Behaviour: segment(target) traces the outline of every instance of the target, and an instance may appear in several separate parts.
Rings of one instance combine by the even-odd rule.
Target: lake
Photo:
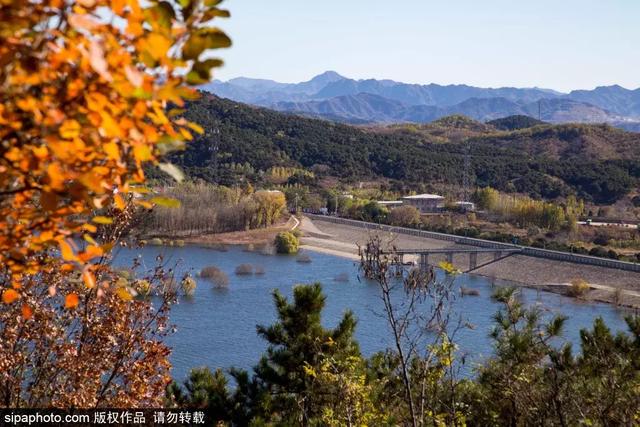
[[[235,367],[249,369],[255,365],[266,348],[266,342],[256,335],[256,324],[269,324],[276,320],[271,291],[277,289],[290,298],[295,284],[321,282],[327,298],[322,320],[326,328],[335,326],[345,310],[352,309],[358,320],[356,336],[363,354],[368,356],[389,346],[391,337],[386,321],[382,316],[382,305],[377,284],[358,279],[358,266],[351,260],[314,252],[304,252],[312,258],[310,263],[298,263],[295,256],[273,255],[245,251],[240,247],[228,247],[226,251],[196,246],[174,247],[148,246],[142,249],[118,249],[115,264],[121,266],[130,265],[131,259],[139,255],[144,266],[153,267],[158,254],[163,254],[168,266],[175,266],[178,279],[186,271],[191,271],[193,276],[204,267],[214,265],[229,275],[230,282],[227,289],[216,289],[208,280],[198,279],[194,297],[180,297],[178,303],[172,307],[170,318],[178,331],[167,339],[172,349],[173,377],[180,380],[185,378],[191,368],[206,365],[213,369]],[[500,306],[490,299],[494,286],[490,279],[471,275],[459,275],[455,284],[478,290],[479,296],[458,297],[454,304],[456,314],[473,325],[475,329],[463,329],[458,333],[456,341],[460,352],[469,355],[464,371],[469,375],[473,366],[491,354],[491,343],[488,337],[492,324],[492,316]],[[601,316],[612,330],[625,330],[624,311],[607,304],[583,302],[556,294],[522,288],[522,298],[526,303],[539,305],[550,314],[561,313],[569,317],[565,325],[564,339],[578,344],[580,329],[591,326],[596,317]],[[235,269],[241,262],[264,268],[265,273],[261,275],[235,275]],[[348,281],[336,280],[339,275],[348,277]]]

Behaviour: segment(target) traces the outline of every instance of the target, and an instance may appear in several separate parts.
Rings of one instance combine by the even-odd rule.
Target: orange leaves
[[[111,224],[112,218],[95,214],[95,209],[128,209],[123,196],[129,192],[127,186],[143,183],[145,164],[153,163],[178,180],[183,176],[175,166],[165,163],[158,165],[160,157],[184,145],[200,127],[180,119],[178,113],[167,114],[168,105],[182,106],[184,102],[197,96],[187,75],[207,80],[210,69],[222,63],[216,59],[196,60],[206,49],[230,45],[230,41],[221,31],[210,27],[208,20],[229,15],[215,8],[219,1],[193,2],[189,1],[140,3],[136,0],[79,0],[67,3],[56,0],[41,2],[10,2],[2,5],[6,16],[25,19],[11,25],[0,49],[0,72],[8,83],[0,86],[0,138],[5,146],[0,155],[0,193],[7,194],[0,205],[0,265],[7,268],[9,286],[38,281],[37,273],[51,270],[51,265],[62,260],[60,271],[77,270],[88,287],[94,284],[85,269],[97,257],[106,254],[108,246],[94,238],[99,225]],[[59,248],[59,260],[52,261],[46,250]],[[88,243],[85,249],[78,251],[73,242],[81,238]],[[52,10],[59,22],[51,25]],[[148,201],[136,200],[139,205],[150,206]],[[2,299],[15,298],[9,291]],[[103,18],[117,14],[115,21]],[[57,13],[58,8],[66,8],[64,13]]]
[[[16,290],[8,288],[10,289],[5,289],[2,294],[2,299],[3,303],[8,304],[10,304],[20,298],[20,296]]]
[[[59,243],[59,247],[62,258],[66,261],[75,261],[77,258],[72,248],[68,242],[64,240],[61,240],[57,243]]]
[[[23,304],[21,308],[21,312],[23,319],[27,320],[31,318],[33,315],[33,311],[29,305],[25,304]]]
[[[70,309],[74,309],[79,303],[79,299],[78,295],[74,293],[70,293],[65,296],[65,308]]]
[[[94,288],[96,284],[96,280],[94,274],[87,268],[86,267],[82,274],[82,278],[84,283],[86,287],[90,289]]]
[[[71,119],[72,120],[65,120],[62,124],[59,129],[59,133],[62,138],[67,139],[71,139],[79,137],[81,127],[79,123],[75,120]]]

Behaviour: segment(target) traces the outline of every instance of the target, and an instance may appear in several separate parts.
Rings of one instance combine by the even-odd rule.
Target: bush
[[[153,238],[148,241],[149,246],[150,245],[153,245],[158,246],[163,245],[163,243],[162,239],[158,238]]]
[[[581,297],[585,295],[589,291],[590,287],[586,281],[582,279],[573,279],[570,284],[568,291],[568,295],[575,297]]]
[[[277,252],[283,254],[292,254],[297,253],[299,245],[299,241],[297,237],[293,233],[286,231],[277,234],[274,242]]]
[[[182,279],[181,283],[181,287],[185,295],[190,296],[192,296],[196,288],[196,282],[191,276],[187,275]]]
[[[254,270],[252,265],[250,264],[244,263],[246,264],[241,264],[236,267],[235,272],[236,275],[249,275],[253,274]]]
[[[229,282],[228,276],[222,271],[218,268],[214,266],[209,266],[202,269],[200,273],[200,277],[208,280],[218,287],[224,287],[228,286]]]

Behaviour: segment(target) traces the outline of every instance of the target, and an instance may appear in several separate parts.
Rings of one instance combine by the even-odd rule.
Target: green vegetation
[[[456,365],[465,361],[456,359],[456,346],[446,336],[427,349],[428,359],[415,354],[405,359],[403,355],[411,346],[392,347],[367,359],[361,355],[354,337],[356,322],[351,312],[346,313],[333,330],[322,327],[321,316],[325,301],[319,284],[295,287],[292,303],[276,291],[273,295],[278,318],[272,326],[258,326],[257,332],[270,345],[251,373],[232,368],[230,374],[236,384],[232,387],[221,369],[213,372],[206,368],[195,368],[182,386],[174,383],[167,390],[168,407],[195,407],[205,410],[210,420],[228,425],[294,425],[317,426],[372,425],[442,426],[447,425],[490,426],[513,425],[538,425],[542,419],[549,426],[580,425],[631,425],[636,422],[640,406],[637,390],[640,385],[640,317],[627,317],[628,332],[613,335],[599,317],[591,329],[580,331],[580,350],[575,354],[570,345],[560,343],[565,317],[547,318],[538,307],[529,308],[523,305],[515,289],[504,288],[496,291],[494,298],[501,306],[496,314],[491,336],[494,348],[493,356],[476,368],[473,377],[460,379]],[[425,296],[438,299],[437,284],[432,284]],[[402,368],[403,359],[407,361],[406,370]]]
[[[284,231],[277,234],[274,242],[276,249],[277,253],[286,254],[292,254],[297,253],[299,245],[299,240],[294,233],[288,231]]]
[[[471,183],[481,187],[490,186],[504,192],[520,192],[535,197],[553,198],[573,194],[588,201],[608,203],[618,200],[639,184],[640,172],[640,135],[598,125],[541,125],[513,131],[497,131],[494,127],[460,117],[444,118],[431,125],[361,130],[357,128],[248,106],[208,95],[202,98],[189,104],[186,114],[187,118],[203,126],[205,134],[196,138],[185,151],[171,155],[171,159],[182,167],[190,177],[229,186],[235,186],[247,181],[254,183],[276,182],[285,185],[317,186],[324,176],[333,176],[348,181],[379,178],[389,179],[392,185],[403,191],[412,188],[418,190],[435,183],[460,185],[466,150],[471,158]]]
[[[533,127],[539,125],[547,125],[547,123],[533,118],[528,116],[520,115],[514,115],[498,119],[487,122],[487,124],[492,126],[499,130],[510,131],[519,129],[523,129]]]

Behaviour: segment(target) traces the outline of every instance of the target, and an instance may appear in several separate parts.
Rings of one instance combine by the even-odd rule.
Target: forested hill
[[[622,197],[636,187],[640,179],[640,134],[629,133],[603,125],[539,125],[507,132],[463,117],[445,118],[428,125],[408,125],[379,128],[359,128],[316,119],[311,119],[246,105],[205,94],[201,99],[189,104],[185,116],[203,126],[205,134],[196,138],[185,151],[174,155],[172,160],[181,166],[192,177],[231,185],[243,179],[259,180],[263,171],[275,166],[310,168],[347,180],[368,179],[379,177],[400,181],[409,186],[422,183],[461,183],[465,152],[469,152],[472,182],[480,186],[490,185],[504,191],[515,191],[551,198],[575,192],[582,197],[601,203],[610,203]]]

